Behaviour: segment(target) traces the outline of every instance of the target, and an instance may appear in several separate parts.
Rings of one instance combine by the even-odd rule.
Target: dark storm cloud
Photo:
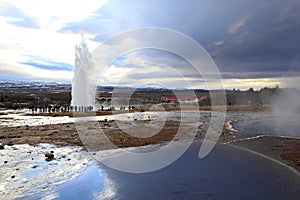
[[[61,31],[71,31],[75,32],[84,31],[96,33],[95,41],[102,41],[117,33],[135,28],[144,27],[160,27],[173,29],[186,34],[200,43],[214,59],[225,78],[253,78],[290,76],[299,75],[300,71],[300,1],[296,0],[212,0],[193,0],[189,1],[177,0],[155,0],[151,1],[141,0],[133,0],[129,1],[119,0],[111,0],[91,17],[84,21],[67,24]],[[159,61],[162,57],[156,54],[151,55],[154,60]],[[184,67],[181,62],[178,63]]]
[[[254,11],[251,17],[241,29],[235,34],[229,34],[224,40],[224,44],[219,47],[215,47],[211,46],[209,51],[213,56],[218,65],[223,72],[247,72],[240,78],[246,78],[246,73],[250,76],[247,78],[268,77],[274,77],[300,75],[300,29],[300,1],[273,1],[270,4],[255,10]]]

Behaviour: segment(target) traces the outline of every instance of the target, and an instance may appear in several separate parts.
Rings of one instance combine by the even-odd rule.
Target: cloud
[[[296,0],[273,0],[255,0],[251,1],[229,0],[225,2],[221,0],[209,1],[190,0],[188,5],[184,0],[155,0],[151,1],[141,0],[112,0],[108,1],[96,0],[89,0],[76,2],[53,0],[38,1],[32,0],[23,1],[15,0],[2,0],[0,7],[1,11],[0,22],[0,53],[2,61],[2,72],[6,74],[19,74],[18,69],[22,68],[22,74],[30,77],[26,70],[49,70],[55,78],[55,72],[62,73],[71,72],[71,66],[74,62],[74,45],[80,41],[80,32],[84,32],[91,52],[102,42],[112,36],[127,30],[143,27],[155,27],[170,28],[188,35],[201,44],[213,58],[218,66],[225,80],[246,79],[259,79],[263,78],[274,79],[293,77],[298,76],[300,72],[300,47],[299,43],[300,39],[300,2]],[[176,56],[156,51],[146,51],[138,53],[131,53],[118,58],[113,64],[117,70],[113,73],[122,70],[148,66],[156,67],[160,64],[170,66],[194,81],[193,71],[188,64]],[[138,77],[152,79],[144,74],[139,73],[131,77],[130,81],[138,80]],[[23,55],[34,55],[37,59],[31,59]],[[153,80],[157,80],[154,75],[149,74]],[[11,69],[4,70],[5,66],[10,66]],[[109,83],[109,77],[118,74],[110,74],[107,78]],[[172,78],[164,78],[170,83]],[[173,45],[182,45],[175,41]]]
[[[30,16],[38,21],[40,28],[56,30],[65,24],[74,21],[79,21],[90,16],[92,12],[96,10],[102,6],[107,0],[96,0],[76,1],[72,1],[64,0],[66,1],[54,0],[46,0],[42,1],[36,0],[28,0],[24,1],[16,0],[1,0],[5,2],[3,4],[4,10],[9,11],[10,15],[14,15],[22,13],[22,16]],[[10,9],[4,9],[8,7]]]
[[[14,5],[10,3],[7,3],[2,7],[1,12],[2,16],[4,16],[6,21],[11,24],[18,26],[32,28],[39,28],[39,24],[36,18],[25,14],[24,12]]]
[[[261,78],[265,77],[270,78],[289,77],[298,76],[300,72],[300,56],[296,53],[300,51],[300,44],[295,41],[300,41],[300,37],[299,33],[300,29],[300,13],[296,10],[300,10],[300,4],[295,1],[289,0],[284,5],[283,2],[277,1],[267,6],[260,5],[255,10],[252,15],[247,21],[247,23],[234,34],[229,34],[229,36],[225,36],[224,43],[221,47],[215,47],[212,45],[209,50],[223,75],[227,78],[233,77],[245,79],[246,78]],[[283,19],[282,17],[282,10],[288,4],[290,8],[288,14],[286,12]]]
[[[224,82],[224,87],[233,89],[231,88],[247,89],[251,87],[254,89],[260,89],[264,87],[273,87],[277,85],[281,85],[283,84],[283,80],[272,78],[258,78],[256,79],[252,78],[250,79],[225,79]]]
[[[241,27],[245,26],[246,22],[250,19],[253,14],[254,13],[249,13],[247,14],[242,18],[233,24],[229,27],[228,33],[232,34],[236,34],[239,30]]]
[[[53,59],[47,58],[41,56],[29,55],[25,55],[23,56],[25,60],[21,62],[18,63],[22,64],[29,65],[42,69],[57,70],[61,70],[72,71],[74,66],[67,63],[55,61]]]
[[[179,87],[194,88],[202,87],[206,88],[205,82],[201,76],[195,69],[193,66],[180,57],[162,50],[144,49],[146,50],[141,50],[128,53],[130,54],[123,55],[114,61],[111,66],[107,68],[100,81],[103,84],[108,85],[144,87],[144,86],[149,84],[154,85],[162,85],[165,87],[175,88]]]
[[[103,75],[99,82],[103,85],[108,85],[134,87],[146,87],[156,85],[162,86],[168,88],[178,88],[179,86],[183,88],[198,88],[201,82],[202,87],[206,85],[203,81],[196,78],[186,77],[181,74],[177,74],[176,70],[170,68],[170,67],[158,65],[150,65],[134,68],[128,68],[124,67],[122,68],[111,65]]]
[[[32,66],[36,67],[36,68],[48,70],[59,71],[73,71],[73,66],[69,64],[65,63],[52,61],[48,61],[44,62],[45,61],[40,62],[36,62],[29,61],[25,62],[18,62],[21,64]]]
[[[215,44],[213,45],[218,46],[222,46],[224,44],[224,40],[220,40],[213,43]]]
[[[10,63],[4,62],[0,59],[0,71],[1,77],[23,77],[27,79],[38,79],[55,80],[59,81],[64,80],[69,80],[73,77],[73,73],[72,72],[63,70],[59,71],[54,70],[44,69],[37,68],[33,66],[25,65],[17,63]]]

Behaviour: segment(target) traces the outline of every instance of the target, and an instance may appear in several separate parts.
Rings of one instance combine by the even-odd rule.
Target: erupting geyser
[[[74,106],[83,106],[85,107],[94,105],[93,98],[94,90],[93,92],[94,87],[92,86],[90,74],[93,69],[93,64],[91,61],[91,54],[90,54],[86,43],[85,42],[83,36],[80,44],[75,46],[75,63],[74,76],[72,82],[72,98],[71,105]]]

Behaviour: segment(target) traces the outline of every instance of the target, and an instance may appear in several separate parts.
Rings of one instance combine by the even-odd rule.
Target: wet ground
[[[210,154],[205,159],[199,159],[197,156],[201,143],[195,142],[189,150],[179,159],[174,163],[167,167],[161,170],[144,174],[131,174],[117,171],[99,164],[90,166],[80,177],[72,181],[56,186],[52,192],[48,193],[43,193],[27,196],[19,199],[38,199],[42,198],[73,199],[231,199],[298,199],[300,194],[300,179],[298,174],[274,162],[246,151],[218,144]]]
[[[300,164],[299,115],[282,117],[273,113],[260,111],[250,112],[241,111],[227,112],[226,121],[219,143],[205,159],[198,159],[197,155],[201,145],[201,139],[208,127],[210,118],[218,113],[207,111],[185,111],[184,118],[179,110],[165,113],[152,112],[123,114],[112,116],[87,117],[81,118],[36,116],[25,116],[15,113],[3,113],[0,117],[0,149],[3,142],[3,148],[0,152],[0,181],[0,198],[9,199],[15,198],[24,199],[162,199],[281,199],[298,199],[299,195],[300,181],[299,174]],[[158,123],[169,121],[166,131],[171,133],[179,122],[194,126],[200,120],[197,140],[187,152],[173,164],[159,171],[143,174],[128,174],[111,169],[93,160],[92,156],[93,152],[82,151],[82,147],[72,145],[82,145],[75,128],[74,123],[88,123],[92,124],[100,120],[105,130],[110,131],[112,138],[126,146],[138,146],[136,142],[132,143],[121,140],[115,123],[109,121],[118,119],[126,126],[133,127],[134,124],[155,128]],[[55,159],[46,162],[45,154],[53,152]],[[107,152],[111,155],[115,155],[112,150]],[[45,141],[49,144],[39,144]]]
[[[13,199],[17,197],[29,195],[35,193],[54,190],[56,186],[74,179],[79,176],[93,163],[93,159],[89,153],[82,151],[82,147],[69,146],[65,147],[61,147],[50,144],[43,144],[33,145],[23,144],[21,145],[5,146],[5,149],[0,150],[0,163],[1,168],[0,179],[0,199]],[[44,155],[52,154],[55,156],[50,159]]]

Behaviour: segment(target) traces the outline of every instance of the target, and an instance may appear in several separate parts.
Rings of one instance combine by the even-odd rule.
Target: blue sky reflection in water
[[[75,180],[58,186],[54,192],[48,196],[60,199],[100,199],[184,199],[188,198],[193,199],[251,199],[256,198],[280,199],[284,198],[289,199],[294,199],[300,195],[299,187],[300,183],[299,176],[284,167],[269,160],[256,155],[227,146],[218,144],[208,157],[204,159],[198,159],[197,154],[199,149],[200,143],[196,142],[191,147],[182,157],[168,167],[158,171],[142,174],[123,173],[103,166],[92,166],[82,176]],[[28,199],[45,197],[47,195],[38,195],[28,196]],[[249,163],[255,163],[255,165],[249,165]],[[102,169],[100,174],[98,167]]]

